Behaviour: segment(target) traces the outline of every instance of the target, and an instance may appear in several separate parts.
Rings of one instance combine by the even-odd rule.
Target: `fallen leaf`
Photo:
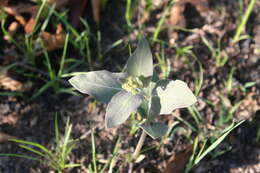
[[[53,50],[55,50],[59,48],[62,48],[64,45],[66,35],[65,34],[63,31],[62,26],[63,25],[59,24],[57,26],[56,32],[55,34],[51,34],[51,33],[45,31],[41,33],[41,38],[43,41],[45,48],[50,51]]]
[[[23,84],[20,82],[16,80],[15,80],[8,76],[7,71],[0,71],[0,88],[7,89],[5,90],[18,91],[22,91],[23,89]]]
[[[176,26],[177,25],[183,27],[185,26],[185,19],[183,15],[183,14],[185,7],[185,2],[184,4],[183,0],[176,0],[176,2],[172,7],[170,11],[169,23]]]
[[[24,29],[27,34],[32,33],[36,24],[35,18],[36,18],[38,11],[39,7],[37,5],[25,4],[22,3],[15,6],[8,7],[4,7],[4,11],[8,14],[14,16],[14,17],[20,24],[24,26]],[[25,18],[21,15],[24,14],[26,13],[30,15],[30,19],[27,21],[26,22]]]
[[[75,27],[79,26],[80,18],[83,14],[85,10],[87,4],[87,0],[70,0],[69,4],[70,10],[69,19],[70,17],[70,23]]]
[[[192,153],[192,146],[189,146],[184,152],[175,154],[170,158],[167,164],[165,171],[162,173],[183,173],[183,172],[185,168],[186,164],[188,161]]]
[[[21,3],[13,7],[4,7],[5,12],[15,17],[15,18],[20,24],[24,26],[24,29],[27,35],[33,32],[36,25],[36,17],[38,13],[39,9],[39,5],[34,5]],[[55,4],[56,9],[59,9],[63,7],[67,4],[69,0],[48,0],[47,3],[51,4]],[[28,21],[26,21],[22,14],[23,14],[26,13],[30,15],[30,17]],[[43,13],[45,14],[44,11]]]
[[[8,28],[8,35],[5,35],[4,38],[5,40],[10,41],[11,38],[18,28],[19,26],[18,22],[15,21],[11,23]]]
[[[29,34],[33,32],[36,25],[36,18],[38,11],[39,7],[37,6],[33,6],[28,9],[30,12],[31,16],[29,20],[26,24],[24,28],[24,29],[27,34]]]
[[[22,15],[18,12],[18,8],[20,7],[16,6],[18,7],[5,7],[3,8],[6,13],[12,16],[14,16],[14,17],[20,24],[24,26],[26,23],[26,21],[23,16],[20,16]]]

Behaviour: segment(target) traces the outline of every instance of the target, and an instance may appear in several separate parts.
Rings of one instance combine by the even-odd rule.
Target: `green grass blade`
[[[65,168],[69,168],[80,167],[83,165],[79,164],[67,164],[63,167]]]
[[[227,128],[225,129],[223,134],[211,145],[198,157],[196,159],[194,162],[195,165],[201,161],[204,157],[218,146],[226,137],[230,132],[244,122],[246,120],[243,120],[237,123],[238,124],[233,123]]]
[[[0,92],[0,96],[18,96],[23,97],[24,96],[22,92]]]
[[[174,2],[174,0],[171,0],[169,5],[166,5],[166,6],[162,14],[162,16],[157,24],[155,31],[153,35],[152,40],[153,42],[157,41],[159,33],[160,33],[161,28],[164,23],[170,9]]]
[[[54,80],[55,78],[55,72],[52,67],[48,54],[47,50],[46,52],[46,47],[45,49],[43,44],[42,43],[43,49],[43,51],[47,66],[48,70],[48,73],[51,80]]]
[[[56,4],[54,4],[49,7],[48,5],[49,10],[48,14],[43,23],[41,26],[40,31],[41,29],[41,32],[45,31],[46,27],[47,27],[52,16],[54,11],[55,11]]]
[[[114,148],[112,155],[112,156],[109,161],[105,164],[99,172],[99,173],[103,173],[108,167],[109,165],[109,172],[112,170],[116,161],[117,157],[121,144],[121,136],[120,136],[117,141]]]
[[[56,145],[59,146],[60,144],[60,134],[59,130],[58,121],[57,113],[56,111],[55,118],[55,123],[54,121],[55,125],[55,135]]]
[[[249,4],[247,9],[246,10],[245,14],[242,18],[241,22],[238,27],[236,31],[235,35],[232,42],[235,43],[239,41],[240,39],[241,41],[241,34],[244,30],[246,26],[247,20],[248,22],[249,17],[251,14],[253,9],[256,2],[256,0],[251,0]]]
[[[15,139],[9,139],[9,141],[10,141],[21,144],[31,145],[40,149],[46,153],[51,156],[52,154],[47,148],[42,145],[41,145],[37,143],[23,140]]]
[[[66,126],[65,132],[64,143],[63,141],[61,152],[62,150],[61,155],[62,164],[65,165],[66,160],[68,155],[67,155],[68,153],[67,152],[69,140],[72,128],[72,125],[69,125],[69,121],[68,119]]]
[[[74,27],[69,23],[67,19],[66,19],[60,14],[56,11],[54,11],[53,14],[60,20],[61,20],[67,29],[67,30],[71,31],[71,32],[76,38],[80,36],[80,35]]]
[[[39,151],[25,145],[18,145],[22,148],[25,149],[34,153],[45,158],[48,158],[48,156],[47,156],[43,153]]]
[[[203,152],[208,140],[206,139],[205,141],[203,138],[203,143],[200,149],[198,154],[197,155],[195,159],[195,163],[193,164],[196,164],[196,160],[199,159]]]
[[[204,71],[203,67],[201,63],[195,54],[191,53],[193,54],[191,54],[192,56],[198,64],[199,66],[199,74],[197,79],[196,77],[195,84],[195,94],[197,97],[202,87],[204,79]]]
[[[187,164],[186,165],[184,173],[186,173],[191,172],[189,171],[193,168],[194,164],[194,159],[196,156],[196,152],[198,147],[199,141],[198,137],[196,137],[193,142],[193,149],[192,154]]]
[[[117,160],[117,156],[120,148],[121,141],[121,137],[119,137],[117,141],[113,151],[113,155],[110,162],[109,167],[109,171],[107,172],[112,173],[113,173],[113,169],[115,165]]]
[[[40,161],[41,163],[41,160],[40,159],[25,155],[21,154],[10,154],[0,153],[0,157],[15,157],[27,159],[31,160]]]
[[[175,116],[177,119],[178,120],[183,123],[190,128],[191,128],[192,131],[197,132],[199,131],[192,125],[188,122],[184,120],[184,119],[179,116]]]
[[[63,53],[61,58],[59,72],[58,71],[58,76],[61,76],[63,72],[64,64],[66,56],[68,46],[69,34],[66,34],[66,36],[64,44]]]
[[[81,95],[77,93],[79,92],[75,92],[77,91],[73,88],[59,88],[57,92],[56,91],[57,94],[64,93],[74,95],[79,95],[77,96]]]
[[[40,7],[37,13],[35,20],[34,28],[32,32],[32,34],[35,32],[37,24],[38,23],[42,13],[43,13],[44,9],[46,9],[47,1],[48,0],[42,0],[41,6]]]
[[[39,96],[45,91],[49,88],[53,86],[54,81],[50,81],[46,83],[35,93],[34,94],[31,98],[31,100],[32,100],[38,97]]]
[[[202,37],[202,41],[205,45],[210,51],[212,55],[213,58],[214,56],[214,59],[216,55],[216,51],[213,47],[205,37]]]
[[[196,108],[192,106],[189,106],[188,109],[189,112],[192,117],[195,121],[198,127],[199,127],[201,123],[200,120],[195,111]]]
[[[131,19],[131,6],[132,0],[126,0],[126,5],[125,18],[128,28],[132,28]]]

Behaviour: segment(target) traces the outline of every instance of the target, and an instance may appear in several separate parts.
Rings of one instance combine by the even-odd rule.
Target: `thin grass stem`
[[[143,130],[142,129],[142,133],[140,137],[134,152],[132,158],[133,162],[134,161],[138,158],[139,155],[145,140],[147,135],[145,131]]]

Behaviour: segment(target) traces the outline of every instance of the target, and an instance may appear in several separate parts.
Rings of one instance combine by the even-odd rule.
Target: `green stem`
[[[132,160],[135,161],[138,157],[142,148],[143,145],[146,137],[147,135],[143,129],[142,132],[142,133],[140,137],[134,152],[132,156]]]
[[[244,30],[246,26],[246,24],[248,20],[253,9],[256,2],[256,0],[251,0],[249,4],[247,9],[246,10],[245,14],[242,18],[241,22],[238,27],[236,31],[235,35],[233,39],[233,43],[235,43],[241,40],[241,34]]]

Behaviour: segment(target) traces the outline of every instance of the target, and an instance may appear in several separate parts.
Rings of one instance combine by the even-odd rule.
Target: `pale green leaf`
[[[167,80],[162,80],[158,82],[153,92],[153,97],[158,98],[159,98],[159,106],[157,102],[153,103],[152,107],[155,106],[159,108],[160,108],[160,110],[159,114],[169,114],[174,110],[178,108],[184,108],[190,106],[196,102],[197,100],[195,96],[189,88],[187,84],[185,82],[178,80],[173,81]]]
[[[128,74],[139,77],[141,76],[145,77],[149,77],[153,75],[153,63],[151,51],[148,43],[146,39],[143,39],[139,41],[137,49],[135,51],[129,58],[126,65],[126,70]]]
[[[143,118],[149,118],[147,119],[152,120],[155,116],[159,114],[160,109],[160,105],[159,98],[157,97],[152,97],[152,93],[154,88],[155,88],[156,84],[159,79],[159,78],[155,71],[152,77],[150,81],[149,80],[149,85],[147,87],[143,88],[144,94],[146,95],[146,99],[144,100],[142,104],[139,108],[139,112]]]
[[[111,128],[121,124],[129,117],[131,113],[135,112],[140,105],[141,105],[143,98],[143,96],[139,95],[138,94],[134,95],[132,93],[124,91],[120,91],[120,92],[113,96],[107,107],[106,112],[105,120],[107,129],[108,128]]]
[[[108,71],[104,70],[100,71],[94,71],[83,74],[75,75],[77,76],[72,77],[69,81],[74,88],[83,93],[88,94],[94,97],[99,101],[103,103],[105,103],[109,102],[114,95],[118,92],[122,90],[121,85],[118,78],[122,76],[122,74],[118,73],[112,73]]]
[[[159,122],[155,122],[157,123],[154,123],[150,125],[142,125],[140,126],[148,135],[154,139],[164,136],[167,132],[168,128],[168,126],[163,123]]]

